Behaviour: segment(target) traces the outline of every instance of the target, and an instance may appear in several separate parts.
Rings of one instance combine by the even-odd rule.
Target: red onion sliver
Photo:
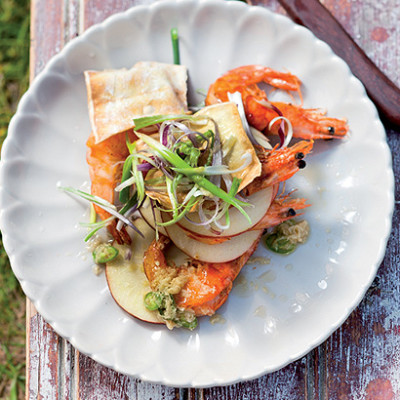
[[[139,164],[137,166],[138,171],[146,172],[153,168],[154,166],[151,164],[147,162],[143,162],[145,163]]]
[[[168,125],[163,123],[161,126],[160,130],[161,142],[163,145],[167,147],[168,145],[168,134],[170,130],[170,126],[168,123]]]
[[[278,107],[277,107],[268,101],[264,99],[260,100],[254,100],[258,103],[263,106],[271,109],[277,113],[279,117],[283,117],[283,114]],[[285,126],[284,125],[284,121],[282,121],[278,129],[278,133],[280,141],[280,146],[278,147],[284,147],[285,139],[285,135],[284,130]],[[271,123],[270,121],[269,129],[270,129]]]

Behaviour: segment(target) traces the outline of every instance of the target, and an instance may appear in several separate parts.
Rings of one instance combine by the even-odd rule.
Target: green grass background
[[[6,136],[9,120],[15,112],[20,97],[27,90],[29,79],[29,35],[30,11],[29,0],[0,0],[0,148]],[[0,232],[0,400],[7,400],[24,399],[25,373],[25,298],[16,279],[11,270],[8,258],[3,247],[2,238]]]

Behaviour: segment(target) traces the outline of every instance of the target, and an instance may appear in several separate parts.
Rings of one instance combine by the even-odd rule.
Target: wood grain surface
[[[85,400],[100,399],[133,399],[137,400],[192,399],[247,399],[300,400],[304,399],[345,400],[394,400],[400,398],[400,329],[399,210],[396,202],[393,227],[386,254],[375,281],[362,302],[343,325],[320,346],[301,359],[276,372],[252,381],[224,387],[218,387],[201,390],[189,389],[178,389],[147,383],[115,372],[99,364],[75,350],[68,342],[58,336],[28,302],[27,323],[27,399],[80,399]],[[149,3],[153,0],[32,0],[31,49],[31,80],[38,74],[53,55],[59,52],[66,43],[93,24],[100,22],[113,13],[125,10],[134,5]],[[400,82],[400,5],[398,0],[324,0],[324,4],[345,28],[347,32],[397,86]],[[396,199],[399,199],[398,189],[400,165],[400,131],[387,129],[388,141],[393,153],[393,160],[396,182]],[[261,5],[275,12],[285,14],[276,0],[254,0],[253,4]]]
[[[320,39],[329,44],[335,53],[346,61],[355,76],[362,81],[368,94],[375,104],[383,120],[400,128],[400,90],[374,63],[357,44],[353,41],[351,37],[324,5],[317,0],[278,0],[290,17],[297,23],[308,27]]]

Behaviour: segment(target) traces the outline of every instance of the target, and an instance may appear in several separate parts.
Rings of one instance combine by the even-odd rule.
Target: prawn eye
[[[303,160],[299,160],[297,163],[298,168],[301,169],[305,168],[306,164],[307,163]]]
[[[295,158],[300,160],[304,158],[304,154],[303,152],[299,152],[295,154]]]
[[[287,211],[287,215],[290,216],[294,216],[296,215],[296,211],[292,208],[291,208]]]
[[[335,135],[335,128],[333,126],[329,126],[328,128],[328,132],[333,135],[334,133]]]

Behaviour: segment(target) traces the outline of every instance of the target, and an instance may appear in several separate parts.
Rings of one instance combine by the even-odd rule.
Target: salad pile
[[[294,219],[307,206],[306,199],[294,197],[294,193],[284,193],[284,183],[306,165],[304,158],[312,149],[314,139],[339,138],[347,133],[346,121],[310,114],[316,112],[291,104],[272,103],[256,84],[262,81],[280,89],[300,94],[300,80],[290,73],[281,73],[262,66],[245,66],[228,72],[210,86],[205,106],[193,113],[186,104],[186,69],[183,65],[140,61],[129,70],[86,71],[85,75],[92,132],[89,138],[87,158],[92,185],[91,194],[70,187],[64,189],[91,202],[91,221],[84,225],[90,229],[85,239],[91,246],[95,263],[106,266],[107,282],[114,300],[128,313],[144,321],[194,329],[197,325],[197,317],[214,314],[227,299],[235,279],[262,239],[272,251],[283,254],[293,252],[297,245],[306,241],[309,230],[307,222]],[[270,145],[269,134],[277,134],[278,140],[275,145]],[[106,227],[109,233],[105,238],[98,233]],[[292,136],[302,139],[291,145]],[[175,63],[180,61],[175,46]]]

